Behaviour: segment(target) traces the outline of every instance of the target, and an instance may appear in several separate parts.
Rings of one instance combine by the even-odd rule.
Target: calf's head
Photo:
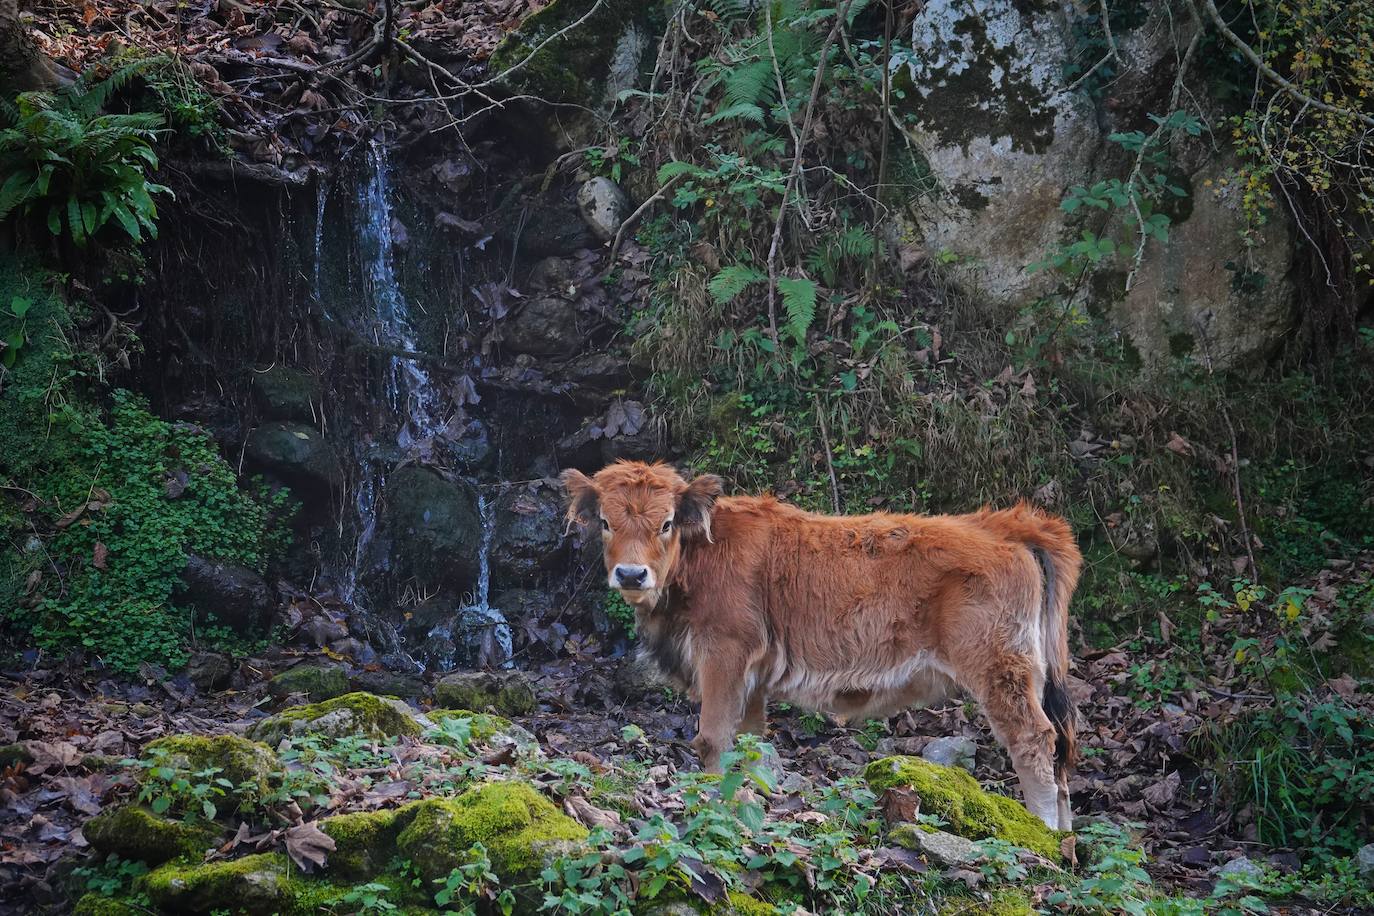
[[[647,610],[654,606],[669,583],[684,544],[696,539],[711,540],[711,517],[715,501],[722,491],[721,479],[713,475],[702,475],[689,482],[667,464],[620,461],[601,470],[590,478],[576,470],[563,471],[562,480],[569,495],[568,520],[581,526],[594,525],[600,528],[609,588],[619,590],[628,603]]]

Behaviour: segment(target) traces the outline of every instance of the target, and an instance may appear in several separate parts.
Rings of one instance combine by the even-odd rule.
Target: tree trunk
[[[0,86],[12,93],[37,90],[51,90],[70,83],[74,79],[71,71],[47,58],[36,46],[20,18],[18,0],[0,0]]]

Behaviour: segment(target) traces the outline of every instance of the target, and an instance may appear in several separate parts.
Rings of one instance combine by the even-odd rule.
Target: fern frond
[[[727,304],[751,284],[767,279],[766,275],[754,268],[746,265],[731,265],[721,269],[708,284],[708,289],[712,296],[721,304]]]
[[[804,278],[779,278],[777,284],[783,303],[787,318],[785,329],[797,344],[803,344],[810,327],[814,320],[817,289],[816,283],[812,280]]]

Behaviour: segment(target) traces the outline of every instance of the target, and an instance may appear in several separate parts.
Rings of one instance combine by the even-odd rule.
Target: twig
[[[671,187],[682,177],[684,173],[678,173],[670,178],[655,192],[643,201],[622,223],[618,229],[612,243],[607,261],[605,272],[609,273],[613,268],[627,231],[650,207],[653,203],[662,198]]]
[[[884,34],[882,64],[883,75],[881,97],[883,120],[881,133],[874,218],[875,225],[881,221],[883,215],[881,202],[884,191],[886,176],[889,139],[891,74],[890,65],[891,55],[890,50],[893,27],[893,0],[886,0],[884,7]],[[875,281],[878,275],[882,246],[875,244],[872,269]]]
[[[835,21],[820,50],[814,79],[800,134],[797,138],[793,161],[779,207],[768,255],[768,313],[770,337],[774,345],[774,356],[780,352],[776,308],[778,269],[777,260],[781,244],[781,237],[788,203],[794,191],[801,168],[805,141],[811,126],[823,79],[828,51],[841,29],[851,0],[846,0],[836,11]],[[781,102],[786,109],[786,98]]]
[[[828,431],[819,394],[814,397],[817,418],[822,437],[831,489],[833,512],[838,515],[841,509],[836,475],[834,469],[832,453]]]
[[[1374,127],[1374,118],[1359,112],[1326,103],[1305,93],[1290,81],[1274,70],[1242,39],[1229,27],[1219,13],[1213,0],[1203,0],[1203,7],[1223,37],[1230,43],[1266,78],[1296,99],[1328,113],[1356,119],[1370,127]]]
[[[1224,397],[1218,397],[1218,406],[1228,432],[1232,471],[1233,490],[1237,508],[1237,519],[1247,556],[1249,577],[1252,582],[1258,581],[1258,572],[1252,544],[1252,538],[1248,524],[1242,490],[1236,431]],[[1197,325],[1199,339],[1201,343],[1209,379],[1214,379],[1214,366],[1210,353],[1209,338],[1205,327],[1198,320]]]

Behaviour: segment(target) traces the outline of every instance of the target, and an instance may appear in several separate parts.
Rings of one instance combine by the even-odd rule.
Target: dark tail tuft
[[[1076,709],[1063,681],[1052,673],[1045,681],[1042,698],[1042,708],[1056,730],[1055,755],[1055,769],[1057,778],[1065,781],[1077,758],[1076,735]]]

